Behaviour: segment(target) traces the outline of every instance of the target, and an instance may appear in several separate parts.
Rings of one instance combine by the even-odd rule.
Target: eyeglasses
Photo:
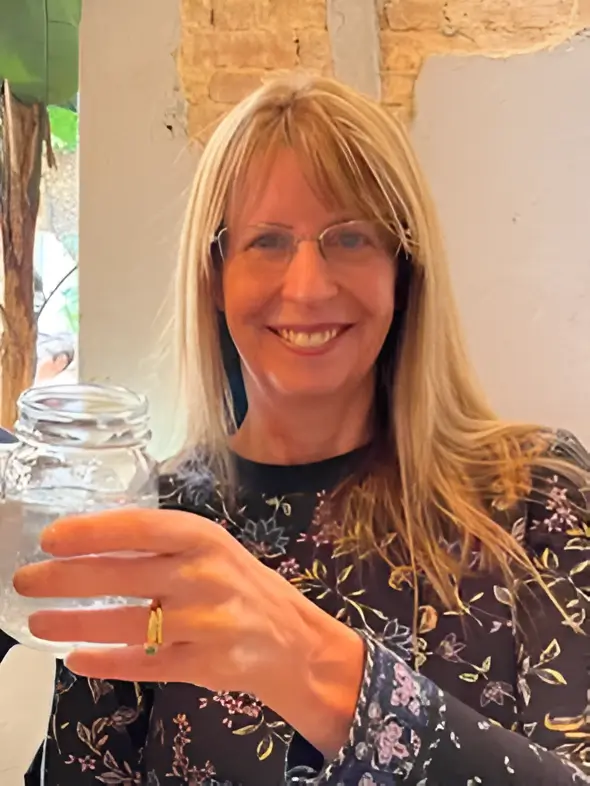
[[[376,254],[396,256],[402,243],[384,227],[370,221],[354,220],[336,224],[326,228],[319,236],[297,236],[289,230],[271,225],[260,225],[249,227],[237,237],[230,238],[226,227],[222,228],[214,239],[218,246],[223,261],[236,257],[246,258],[253,263],[288,263],[293,259],[300,243],[304,241],[316,242],[323,257],[329,263],[361,263],[374,259]]]

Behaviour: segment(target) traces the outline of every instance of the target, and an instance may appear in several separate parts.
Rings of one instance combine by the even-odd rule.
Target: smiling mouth
[[[332,341],[346,331],[350,327],[347,325],[343,325],[328,329],[312,331],[304,331],[288,329],[280,329],[270,328],[271,331],[281,338],[287,343],[297,347],[306,348],[317,348],[325,345]]]

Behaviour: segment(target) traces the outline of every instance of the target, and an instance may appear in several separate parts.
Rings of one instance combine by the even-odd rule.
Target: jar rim
[[[66,385],[50,385],[31,388],[23,392],[17,402],[19,416],[15,428],[15,434],[22,441],[38,441],[75,447],[110,447],[145,443],[150,439],[148,403],[146,396],[121,386],[114,386],[95,383],[82,383]]]

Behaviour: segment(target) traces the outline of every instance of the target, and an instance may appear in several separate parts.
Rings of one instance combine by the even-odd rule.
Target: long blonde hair
[[[267,83],[229,112],[214,131],[200,158],[187,212],[177,277],[175,315],[182,386],[188,403],[187,448],[202,447],[215,458],[217,474],[229,478],[228,438],[234,427],[233,404],[221,354],[216,292],[219,282],[211,242],[223,222],[232,186],[244,177],[255,156],[257,167],[285,145],[295,150],[326,198],[388,226],[402,239],[402,253],[411,267],[402,324],[398,328],[395,358],[384,358],[386,405],[378,429],[384,448],[373,466],[341,488],[342,536],[362,552],[379,551],[393,566],[403,564],[423,573],[446,606],[457,603],[456,583],[477,548],[484,563],[512,578],[516,571],[536,572],[521,543],[491,518],[489,502],[492,496],[508,507],[529,490],[531,465],[541,459],[544,443],[540,430],[532,424],[510,424],[498,420],[475,381],[465,352],[435,207],[404,128],[382,107],[345,86],[326,78],[292,75]],[[461,544],[461,554],[450,555],[447,542],[453,538]]]

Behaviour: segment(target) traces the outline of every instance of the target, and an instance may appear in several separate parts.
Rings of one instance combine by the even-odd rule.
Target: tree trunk
[[[3,323],[0,341],[0,425],[11,429],[16,419],[16,405],[19,395],[33,383],[36,359],[36,323],[34,309],[34,254],[35,230],[39,204],[43,151],[43,143],[48,140],[48,119],[46,109],[42,104],[25,105],[12,96],[7,81],[1,85],[0,102],[0,225],[4,278],[4,292],[3,305],[0,309]]]

